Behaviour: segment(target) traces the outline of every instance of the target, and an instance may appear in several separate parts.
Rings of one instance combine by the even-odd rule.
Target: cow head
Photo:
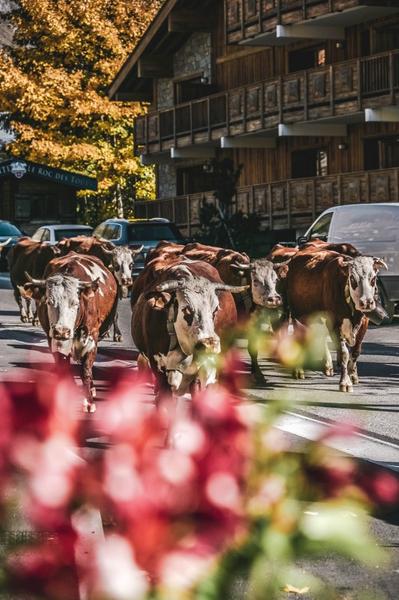
[[[218,292],[225,291],[236,293],[243,291],[247,286],[232,287],[221,283],[213,282],[204,277],[194,275],[185,267],[180,264],[178,276],[159,285],[155,288],[154,292],[150,292],[148,301],[153,309],[160,310],[168,309],[168,319],[173,322],[176,335],[181,349],[187,356],[201,352],[220,353],[220,339],[215,330],[215,316],[219,308]]]
[[[48,334],[51,339],[51,351],[63,354],[70,354],[72,350],[74,336],[76,328],[78,322],[81,300],[91,298],[99,286],[98,280],[91,282],[82,282],[75,277],[58,274],[46,278],[46,280],[36,280],[29,277],[30,282],[24,286],[25,292],[29,294],[30,290],[35,299],[45,300],[47,307],[47,313],[49,325],[49,330]]]
[[[133,282],[132,275],[132,271],[134,264],[134,258],[143,251],[143,246],[132,250],[125,246],[118,246],[111,250],[105,250],[110,260],[110,269],[113,273],[122,292],[122,297],[127,297],[128,293],[128,288],[132,286]]]
[[[369,312],[375,309],[375,303],[377,279],[378,271],[383,268],[388,269],[386,263],[380,258],[365,256],[361,256],[353,258],[341,258],[340,262],[348,278],[348,285],[350,297],[358,311],[365,313]]]
[[[254,303],[258,305],[267,308],[277,308],[282,305],[282,299],[276,288],[277,284],[279,280],[286,277],[288,270],[288,264],[290,260],[278,263],[273,263],[267,259],[260,259],[252,261],[249,265],[237,263],[234,267],[242,271],[250,273],[251,279],[251,291]]]

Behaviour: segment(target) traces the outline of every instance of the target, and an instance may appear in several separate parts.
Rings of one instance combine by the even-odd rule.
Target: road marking
[[[366,460],[388,468],[399,473],[399,444],[378,439],[372,436],[359,432],[351,436],[331,438],[325,441],[325,445],[336,450],[349,454],[359,459]],[[293,412],[287,411],[276,422],[275,427],[284,432],[313,441],[318,439],[330,429],[332,424],[315,418],[297,414]]]

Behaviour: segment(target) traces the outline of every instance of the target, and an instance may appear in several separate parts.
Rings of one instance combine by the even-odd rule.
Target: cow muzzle
[[[276,294],[277,295],[271,295],[266,298],[266,307],[271,308],[276,308],[282,305],[282,299],[280,295]]]
[[[205,338],[200,340],[196,343],[195,348],[196,352],[201,353],[220,353],[221,348],[220,343],[220,339],[211,337],[209,338]]]
[[[363,298],[359,300],[359,307],[362,312],[366,312],[371,311],[375,309],[375,302],[373,298],[367,299]]]
[[[66,327],[62,327],[54,326],[52,329],[52,335],[53,339],[58,340],[67,340],[71,339],[72,333],[70,329]]]
[[[133,285],[133,281],[131,277],[127,277],[123,276],[121,279],[121,282],[123,286],[125,286],[129,287]]]

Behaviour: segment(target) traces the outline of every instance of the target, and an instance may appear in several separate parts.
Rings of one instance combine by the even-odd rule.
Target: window
[[[120,226],[116,224],[106,224],[106,225],[103,232],[101,236],[102,237],[107,240],[114,240],[119,239],[120,235]],[[99,238],[98,232],[97,230],[96,234]]]
[[[289,72],[293,72],[322,66],[326,64],[326,47],[324,46],[315,46],[308,48],[303,48],[289,52],[288,59],[288,66]]]
[[[331,222],[333,214],[332,212],[324,215],[317,221],[311,230],[309,235],[309,239],[319,239],[327,241]]]
[[[375,248],[375,254],[378,256],[381,251],[381,242],[388,243],[397,243],[398,239],[399,225],[399,212],[396,206],[380,206],[376,207],[371,205],[363,204],[360,206],[346,207],[336,211],[334,219],[333,236],[332,241],[337,243],[344,242],[349,242],[354,244],[367,242],[373,244],[367,246],[367,252],[373,252],[373,245]]]
[[[204,171],[203,165],[198,165],[192,167],[176,169],[177,179],[177,195],[183,195],[204,192],[214,189],[215,183],[213,174]]]
[[[291,168],[292,178],[323,176],[328,175],[328,160],[327,151],[324,149],[305,149],[307,150],[294,151],[291,155]]]
[[[43,234],[41,238],[41,241],[44,242],[50,241],[50,230],[46,228],[44,229],[43,230]]]
[[[0,223],[0,236],[2,237],[21,236],[21,231],[16,227],[10,223],[5,222],[1,222],[3,223]]]
[[[372,170],[382,168],[388,168],[399,167],[399,137],[395,136],[388,136],[390,137],[364,139],[364,166],[365,170]]]
[[[54,232],[56,241],[60,241],[60,240],[74,237],[83,235],[86,236],[91,236],[91,229],[74,229],[69,228],[65,229],[56,229]]]
[[[174,82],[174,88],[175,104],[183,103],[210,95],[216,91],[215,86],[209,84],[207,78],[202,74],[189,78],[185,78]]]
[[[149,224],[132,224],[128,226],[128,242],[144,242],[152,240],[156,240],[179,241],[181,238],[181,234],[172,223],[153,223]]]
[[[40,241],[42,240],[43,230],[44,232],[43,228],[40,228],[33,234],[32,239],[35,241]]]

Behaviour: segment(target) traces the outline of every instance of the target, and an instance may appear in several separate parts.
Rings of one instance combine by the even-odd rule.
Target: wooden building
[[[235,201],[235,209],[259,214],[264,230],[290,230],[292,237],[301,232],[328,206],[343,203],[399,201],[399,0],[167,0],[141,40],[114,80],[109,93],[113,100],[135,100],[149,103],[148,113],[135,120],[135,150],[146,164],[156,164],[158,201],[137,205],[138,216],[164,216],[174,220],[189,233],[197,226],[201,200],[212,197],[212,176],[205,168],[211,158],[230,157],[243,168]]]
[[[23,229],[26,233],[31,234],[42,224],[69,223],[76,223],[77,213],[77,200],[76,195],[78,190],[97,190],[97,180],[77,173],[53,168],[17,158],[0,162],[0,218],[11,221]]]

